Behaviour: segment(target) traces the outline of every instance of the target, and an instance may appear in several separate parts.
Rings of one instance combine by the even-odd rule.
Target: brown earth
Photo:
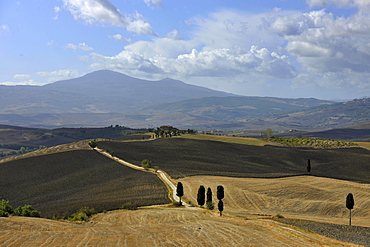
[[[347,180],[366,183],[370,183],[370,150],[359,148],[327,149],[297,148],[273,146],[268,145],[264,146],[247,145],[205,140],[196,140],[181,138],[167,138],[144,142],[98,142],[98,147],[105,150],[113,151],[116,156],[131,163],[139,165],[143,159],[151,159],[153,166],[157,166],[166,172],[174,179],[190,176],[203,175],[226,176],[231,177],[272,178],[294,176],[307,174],[307,160],[311,159],[311,174],[316,176]]]
[[[0,199],[10,200],[10,205],[16,207],[28,204],[33,205],[36,210],[40,211],[42,217],[61,216],[68,216],[85,206],[94,208],[99,211],[116,209],[128,202],[141,206],[145,205],[162,204],[170,203],[167,187],[163,183],[156,175],[135,170],[118,163],[98,153],[90,148],[90,150],[78,150],[61,152],[9,161],[0,163]]]
[[[19,217],[0,218],[0,246],[7,246],[109,246],[280,246],[357,246],[355,245],[335,240],[291,226],[269,220],[246,220],[227,217],[220,217],[211,212],[186,209],[157,208],[133,211],[115,211],[97,215],[90,223],[78,224],[42,219]]]

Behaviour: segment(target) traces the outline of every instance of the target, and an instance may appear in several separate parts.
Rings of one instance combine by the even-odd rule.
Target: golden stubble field
[[[216,189],[217,185],[223,185],[225,190],[224,211],[227,215],[239,216],[249,218],[253,218],[265,215],[269,215],[274,216],[279,214],[285,217],[312,220],[329,223],[344,224],[348,224],[349,216],[349,211],[346,207],[345,201],[348,193],[354,194],[355,204],[352,214],[353,218],[352,223],[353,225],[370,227],[370,184],[362,184],[354,182],[311,176],[304,176],[273,179],[247,178],[237,178],[213,176],[194,176],[180,179],[184,186],[185,200],[189,200],[196,205],[196,197],[199,186],[202,185],[206,188],[210,187],[213,192],[213,201],[217,207]]]
[[[7,246],[129,246],[354,246],[354,245],[327,238],[310,232],[269,220],[248,220],[226,216],[220,217],[214,212],[207,211],[202,209],[198,210],[182,208],[149,208],[132,211],[115,211],[100,214],[94,217],[91,222],[80,224],[34,218],[18,217],[0,218],[0,246]]]

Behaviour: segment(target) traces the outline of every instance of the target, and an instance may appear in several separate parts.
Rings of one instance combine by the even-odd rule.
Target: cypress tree
[[[220,213],[220,216],[222,216],[223,208],[224,210],[223,201],[221,200],[219,200],[218,205],[218,209]]]
[[[203,206],[205,203],[205,187],[202,185],[201,185],[198,190],[197,199],[198,205]]]
[[[212,201],[212,192],[211,188],[208,187],[207,192],[206,207],[207,209],[212,210],[214,209],[214,205]]]
[[[311,166],[310,159],[308,159],[307,166],[307,171],[309,174],[311,170]]]
[[[212,203],[212,192],[211,188],[208,187],[207,191],[207,195],[206,193],[207,197],[206,201],[208,204],[208,202]]]
[[[176,195],[180,198],[180,202],[179,200],[180,205],[182,205],[181,197],[184,195],[183,188],[183,186],[181,182],[178,182],[176,191]]]
[[[354,198],[352,193],[349,193],[346,198],[346,206],[350,211],[349,221],[349,225],[351,225],[351,211],[353,208],[355,203],[354,202]]]
[[[217,198],[218,200],[222,200],[224,197],[224,190],[223,186],[219,185],[218,187],[217,185]]]

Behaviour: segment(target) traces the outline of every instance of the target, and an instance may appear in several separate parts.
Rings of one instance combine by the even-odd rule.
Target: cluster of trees
[[[149,129],[149,132],[153,132],[154,133],[156,138],[162,138],[166,137],[179,136],[183,134],[191,134],[196,133],[196,131],[192,129],[185,130],[181,130],[172,126],[161,126],[156,129]]]
[[[1,150],[0,151],[0,157],[4,157],[14,155],[18,155],[27,153],[42,149],[46,148],[46,146],[42,145],[36,147],[34,146],[22,146],[18,144],[0,144],[0,150],[1,148],[6,149],[13,149],[13,151],[5,152]]]
[[[83,207],[77,212],[68,218],[69,221],[88,221],[91,216],[97,213],[94,208],[87,207]]]
[[[207,191],[206,193],[205,186],[201,185],[198,190],[197,197],[197,202],[200,207],[204,207],[205,204],[207,209],[212,210],[214,209],[214,205],[212,197],[213,196],[212,189],[208,187]],[[224,187],[220,185],[218,186],[217,187],[217,199],[219,200],[218,205],[218,211],[220,212],[220,216],[222,216],[222,212],[224,211],[224,205],[222,200],[224,197]],[[180,205],[182,205],[181,199],[184,194],[182,182],[178,182],[177,187],[176,194],[180,199]]]
[[[36,210],[35,211],[31,205],[18,206],[14,211],[12,206],[10,206],[9,201],[2,199],[0,202],[0,217],[7,217],[13,215],[17,216],[34,217],[40,217],[40,212]]]
[[[212,192],[211,188],[208,187],[207,192],[206,194],[205,187],[202,185],[201,185],[198,190],[197,197],[197,202],[200,207],[204,207],[205,204],[206,206],[206,208],[212,210],[214,209],[214,204],[212,201]],[[219,200],[218,205],[218,209],[220,213],[220,216],[222,216],[223,208],[224,208],[222,199],[224,198],[224,190],[223,186],[219,185],[218,187],[217,185],[217,199]]]
[[[353,142],[349,142],[338,140],[329,139],[321,138],[297,138],[277,137],[271,137],[270,140],[274,142],[289,146],[302,147],[326,148],[338,148],[349,147],[358,146],[358,144]]]

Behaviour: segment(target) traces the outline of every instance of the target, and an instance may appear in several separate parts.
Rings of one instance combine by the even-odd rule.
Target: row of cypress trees
[[[213,207],[212,196],[212,192],[211,188],[209,188],[207,189],[207,193],[205,193],[205,188],[202,184],[198,189],[197,200],[198,205],[202,207],[206,204],[206,207],[209,209],[213,210],[214,206]],[[218,205],[218,209],[220,213],[220,216],[222,216],[223,208],[224,208],[222,199],[224,198],[224,190],[223,186],[219,185],[218,187],[217,185],[217,199],[219,200]],[[207,199],[207,200],[204,199],[208,198]]]

